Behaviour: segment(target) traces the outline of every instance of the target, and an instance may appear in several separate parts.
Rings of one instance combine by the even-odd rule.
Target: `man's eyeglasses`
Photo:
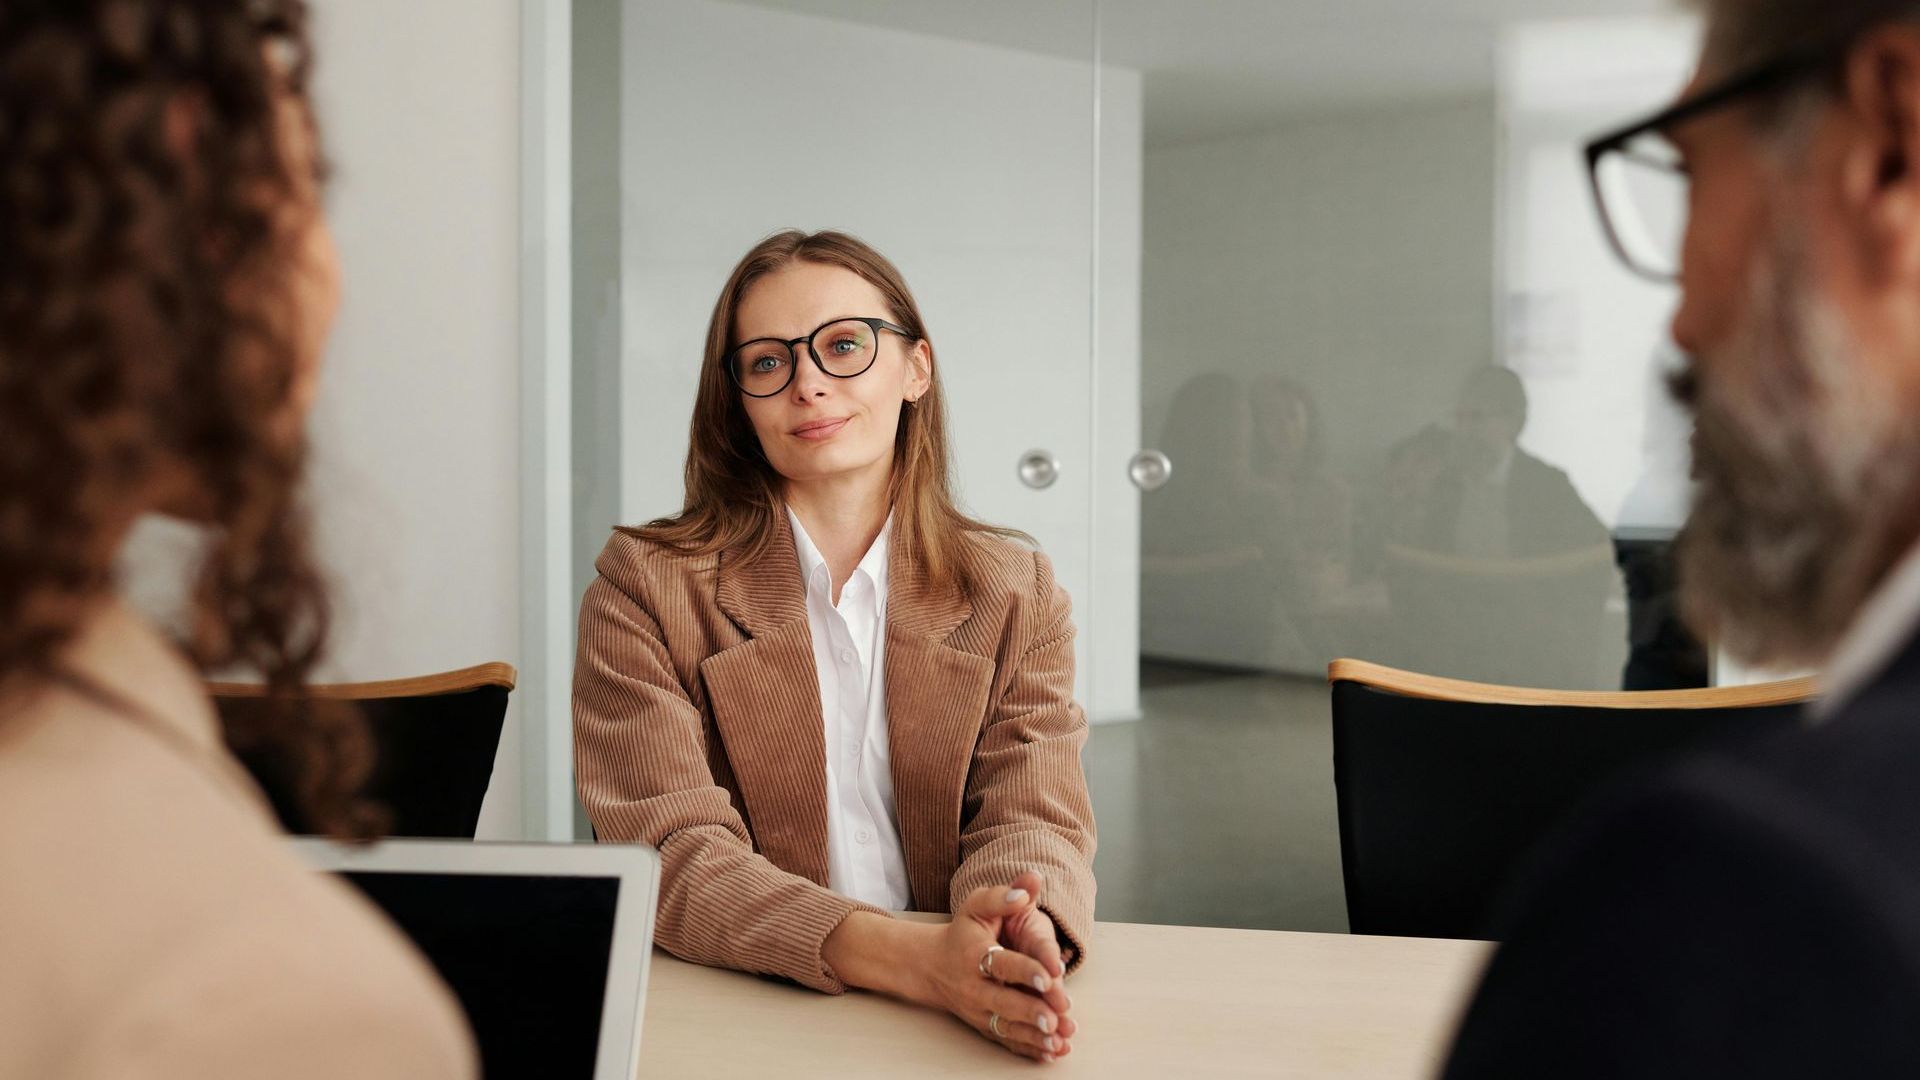
[[[878,318],[847,318],[826,323],[807,336],[793,339],[756,339],[731,350],[724,358],[725,366],[738,387],[750,397],[772,397],[784,391],[794,379],[798,363],[797,347],[805,344],[817,368],[833,378],[850,379],[865,373],[877,359],[878,332],[886,330],[912,339],[911,331]]]
[[[1690,204],[1690,180],[1680,154],[1667,133],[1679,125],[1752,95],[1777,89],[1828,66],[1856,39],[1850,34],[1819,46],[1794,52],[1741,74],[1648,118],[1594,140],[1585,150],[1589,175],[1606,234],[1613,249],[1632,271],[1650,280],[1665,283],[1677,281]]]

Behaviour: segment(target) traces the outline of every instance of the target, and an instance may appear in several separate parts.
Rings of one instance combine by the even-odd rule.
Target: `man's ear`
[[[1842,140],[1839,163],[1840,221],[1871,280],[1889,283],[1920,283],[1920,29],[1903,25],[1886,27],[1868,33],[1850,51],[1843,70],[1841,122],[1834,137]]]

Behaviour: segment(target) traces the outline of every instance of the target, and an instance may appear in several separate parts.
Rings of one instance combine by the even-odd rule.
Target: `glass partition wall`
[[[1230,0],[1065,0],[953,4],[932,0],[578,0],[574,8],[574,530],[579,587],[610,527],[675,511],[705,322],[728,268],[753,242],[782,227],[846,229],[898,262],[925,309],[948,393],[960,492],[974,514],[1034,535],[1076,601],[1080,694],[1095,724],[1085,759],[1101,826],[1100,918],[1309,930],[1344,929],[1325,670],[1339,656],[1461,678],[1566,689],[1702,685],[1710,675],[1703,651],[1672,621],[1666,544],[1685,509],[1685,427],[1660,392],[1671,293],[1628,277],[1606,255],[1577,151],[1583,137],[1674,92],[1685,80],[1693,27],[1656,6],[1582,0],[1376,0],[1277,5]]]
[[[1100,8],[1103,62],[1144,73],[1139,447],[1165,453],[1171,480],[1140,498],[1140,722],[1097,732],[1089,760],[1103,822],[1103,913],[1114,918],[1313,930],[1345,928],[1325,668],[1340,656],[1466,680],[1569,689],[1703,685],[1705,655],[1672,621],[1666,547],[1685,505],[1684,429],[1656,393],[1671,295],[1623,273],[1606,250],[1584,184],[1581,140],[1681,87],[1692,37],[1688,25],[1599,5],[1540,21],[1538,3],[1170,4],[1106,0]]]

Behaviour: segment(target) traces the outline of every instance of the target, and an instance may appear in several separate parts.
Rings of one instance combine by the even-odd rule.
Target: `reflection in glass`
[[[1708,687],[1712,673],[1704,644],[1684,624],[1678,600],[1679,584],[1673,553],[1674,539],[1689,513],[1692,499],[1691,464],[1691,418],[1674,399],[1666,383],[1679,361],[1665,356],[1648,371],[1640,474],[1621,505],[1613,534],[1616,556],[1626,593],[1628,654],[1620,687],[1631,692]]]
[[[1402,499],[1385,544],[1383,564],[1392,621],[1393,664],[1425,672],[1514,685],[1577,686],[1591,683],[1605,625],[1605,607],[1614,580],[1613,553],[1607,530],[1578,494],[1566,473],[1521,448],[1518,441],[1527,419],[1527,391],[1518,376],[1505,368],[1487,367],[1471,372],[1461,389],[1450,428],[1428,427],[1390,451],[1389,487]]]
[[[1257,667],[1270,651],[1275,635],[1294,631],[1277,623],[1252,467],[1252,416],[1243,387],[1231,376],[1213,371],[1188,380],[1176,394],[1160,443],[1172,461],[1191,463],[1194,471],[1184,476],[1208,482],[1173,483],[1144,502],[1142,518],[1142,652],[1229,666]]]
[[[1143,503],[1143,651],[1146,655],[1230,668],[1305,670],[1324,665],[1326,648],[1314,617],[1325,597],[1345,584],[1348,503],[1343,486],[1326,476],[1318,407],[1302,384],[1267,375],[1247,383],[1222,372],[1194,376],[1177,392],[1160,440],[1170,458],[1194,467]]]

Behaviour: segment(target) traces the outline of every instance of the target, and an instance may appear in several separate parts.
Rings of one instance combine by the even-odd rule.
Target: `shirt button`
[[[856,837],[857,842],[861,844],[869,844],[873,838],[869,831],[862,829],[857,832]]]
[[[843,663],[852,663],[855,659],[855,652],[851,649],[843,649],[840,654],[840,658]]]

